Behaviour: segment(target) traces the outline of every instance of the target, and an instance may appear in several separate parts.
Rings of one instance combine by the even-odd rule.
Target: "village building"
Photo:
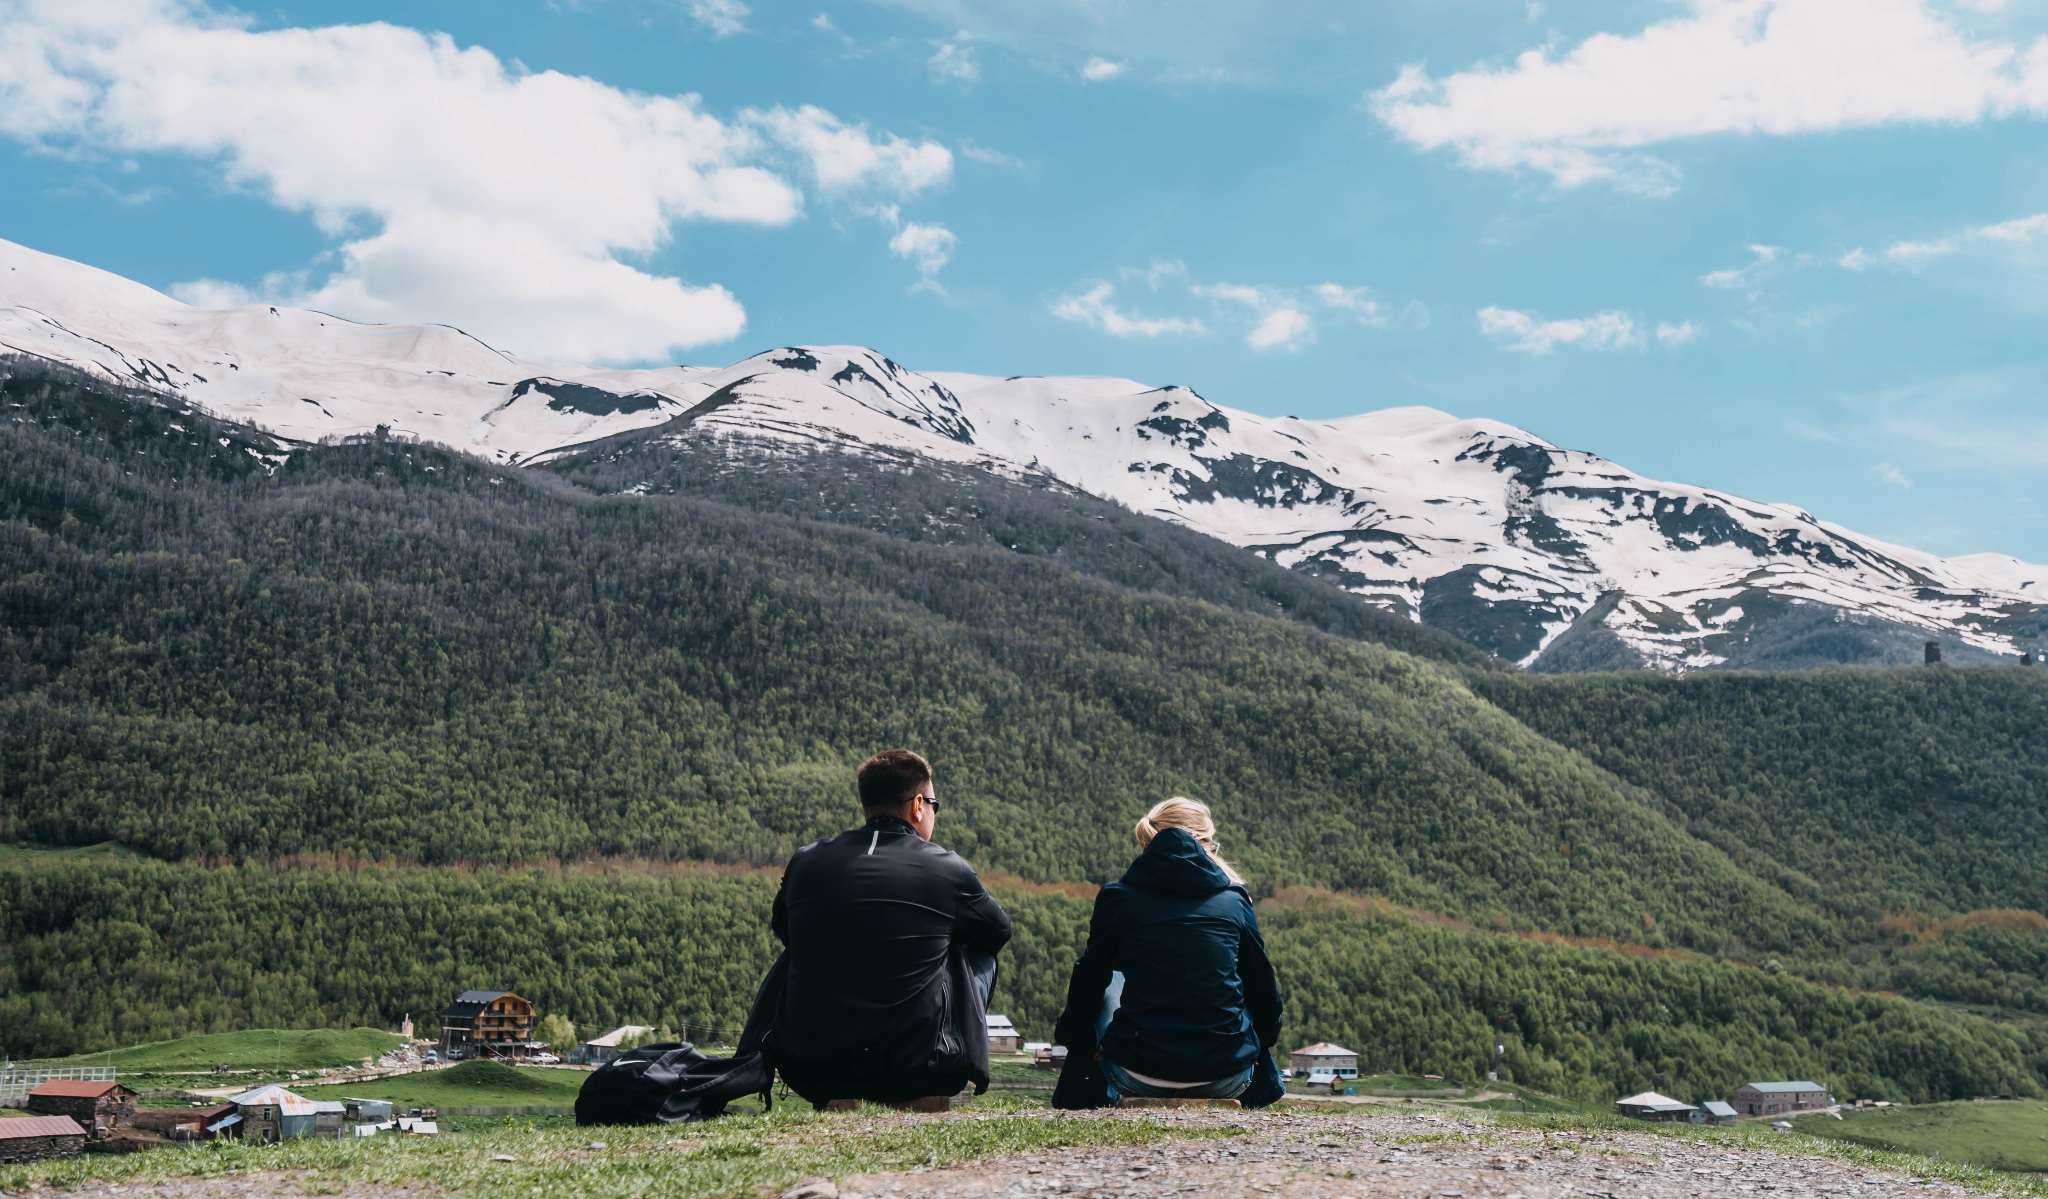
[[[647,1026],[629,1025],[613,1029],[602,1035],[583,1043],[570,1053],[570,1061],[585,1064],[602,1065],[616,1059],[625,1049],[625,1043],[646,1035],[652,1030]]]
[[[442,1015],[441,1052],[451,1060],[469,1057],[524,1057],[532,1050],[531,1039],[535,1025],[535,1007],[530,1001],[506,991],[470,990],[462,993]]]
[[[1727,1102],[1743,1116],[1770,1116],[1806,1110],[1818,1110],[1829,1106],[1830,1101],[1826,1088],[1814,1081],[1796,1081],[1752,1082],[1738,1087]]]
[[[0,1163],[15,1163],[77,1157],[82,1154],[87,1137],[85,1128],[69,1115],[0,1118]]]
[[[1007,1016],[998,1014],[989,1014],[985,1016],[987,1028],[988,1051],[992,1053],[1013,1054],[1019,1052],[1021,1037]]]
[[[1729,1104],[1719,1101],[1708,1101],[1700,1105],[1705,1114],[1705,1122],[1712,1124],[1723,1124],[1736,1122],[1740,1114]]]
[[[218,1135],[234,1135],[246,1140],[268,1143],[301,1138],[340,1138],[346,1108],[341,1102],[309,1100],[274,1083],[229,1097],[228,1102],[235,1106],[235,1115],[224,1119],[212,1130]]]
[[[138,1108],[133,1127],[139,1132],[156,1135],[172,1142],[186,1142],[212,1140],[219,1134],[211,1127],[237,1112],[233,1104],[219,1104],[213,1107],[191,1108]]]
[[[1699,1108],[1653,1091],[1647,1091],[1615,1101],[1617,1108],[1623,1116],[1650,1121],[1704,1123],[1707,1115]]]
[[[40,1116],[68,1116],[80,1125],[92,1140],[104,1139],[118,1126],[132,1124],[135,1116],[137,1093],[119,1082],[54,1079],[39,1085],[28,1093],[26,1107]]]
[[[408,1012],[400,1023],[397,1035],[406,1040],[413,1040],[415,1033],[415,1028]]]
[[[1294,1051],[1291,1056],[1292,1073],[1298,1078],[1319,1074],[1328,1074],[1340,1079],[1355,1079],[1359,1076],[1357,1052],[1329,1043],[1317,1043]]]

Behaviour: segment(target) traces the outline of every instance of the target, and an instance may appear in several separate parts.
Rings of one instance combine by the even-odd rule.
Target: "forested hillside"
[[[1693,833],[1720,846],[1762,876],[1866,930],[1899,910],[1945,916],[1981,908],[2048,909],[2048,669],[2009,666],[1990,668],[1837,669],[1803,674],[1694,674],[1679,678],[1643,672],[1577,678],[1476,676],[1480,692],[1550,739],[1578,750],[1621,778],[1666,797],[1682,811]]]
[[[584,1024],[661,1023],[707,1038],[734,1032],[775,949],[767,924],[775,873],[695,867],[448,869],[317,865],[212,867],[116,859],[103,862],[49,861],[0,870],[0,936],[14,949],[0,976],[0,1043],[16,1055],[275,1023],[385,1024],[398,1012],[434,1012],[453,991],[488,980]],[[1442,926],[1395,911],[1310,893],[1288,892],[1260,905],[1293,1035],[1339,1039],[1382,1070],[1480,1078],[1497,1028],[1512,1078],[1557,1092],[1598,1099],[1649,1087],[1685,1094],[1722,1094],[1755,1073],[1824,1076],[1842,1093],[1920,1099],[1986,1094],[2039,1095],[2048,1034],[2039,1023],[2003,1024],[1892,998],[1853,995],[1792,978],[1670,953],[1640,956]],[[1017,926],[995,1002],[1032,1035],[1048,1033],[1087,924],[1088,900],[996,885]]]
[[[1127,859],[1130,821],[1156,798],[1188,793],[1216,804],[1234,855],[1268,886],[1305,883],[1386,894],[1399,902],[1499,923],[1719,949],[1742,946],[1827,953],[1837,938],[1825,921],[1685,832],[1660,805],[1475,698],[1457,672],[1386,647],[1182,597],[1132,591],[1044,560],[984,546],[942,546],[668,496],[595,498],[557,482],[394,441],[299,450],[279,470],[216,483],[182,456],[220,441],[198,416],[150,408],[102,412],[39,384],[0,430],[0,514],[64,513],[0,522],[0,833],[13,840],[72,845],[114,839],[160,857],[266,858],[315,850],[421,862],[516,861],[618,854],[767,864],[851,821],[851,767],[879,746],[913,743],[940,764],[949,842],[978,863],[1049,881],[1111,878]]]
[[[908,743],[938,764],[943,841],[1009,884],[1019,924],[1003,1001],[1040,1032],[1050,1024],[1086,917],[1086,901],[1054,888],[1120,874],[1137,813],[1170,793],[1208,800],[1268,916],[1297,1034],[1360,1042],[1376,1068],[1478,1072],[1496,1018],[1511,1035],[1514,1076],[1564,1090],[1715,1088],[1736,1075],[1783,1070],[1900,1098],[2038,1092],[2048,1074],[2044,994],[2042,677],[2017,670],[1529,679],[1321,585],[1171,527],[1052,489],[838,453],[775,457],[615,442],[535,471],[503,468],[396,439],[293,447],[144,395],[43,371],[0,378],[0,845],[55,847],[116,843],[132,853],[0,860],[0,1048],[43,1055],[241,1024],[386,1024],[472,985],[513,986],[576,1019],[735,1023],[772,949],[761,920],[776,868],[796,845],[855,823],[852,768],[875,748]],[[1976,1004],[1989,1018],[1814,986],[1813,979]],[[613,494],[627,474],[664,481],[650,494]]]

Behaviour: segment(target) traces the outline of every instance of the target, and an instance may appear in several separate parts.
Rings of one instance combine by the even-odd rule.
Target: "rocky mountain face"
[[[714,446],[736,459],[831,452],[1065,486],[1210,535],[1536,670],[1806,666],[1919,661],[1925,641],[1941,641],[1948,661],[1988,661],[2038,649],[2048,631],[2048,568],[1989,553],[1947,559],[1863,537],[1799,509],[1653,479],[1502,423],[1408,407],[1319,422],[1222,409],[1190,389],[1106,378],[1001,378],[909,370],[863,347],[782,347],[722,368],[613,370],[524,362],[444,326],[367,326],[288,307],[200,310],[99,270],[0,241],[0,353],[52,359],[172,395],[294,443],[387,433],[436,442],[507,464],[532,465],[653,445]]]

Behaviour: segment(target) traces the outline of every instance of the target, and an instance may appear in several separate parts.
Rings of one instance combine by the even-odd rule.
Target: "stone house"
[[[68,1115],[0,1118],[0,1163],[13,1163],[77,1157],[82,1153],[86,1139],[86,1130]]]
[[[137,1093],[119,1082],[54,1079],[41,1084],[28,1093],[26,1107],[37,1115],[70,1117],[80,1125],[91,1139],[98,1140],[106,1137],[119,1125],[132,1125],[135,1116]]]
[[[1830,1106],[1827,1089],[1814,1081],[1749,1082],[1735,1090],[1727,1102],[1743,1116],[1771,1116],[1806,1110],[1817,1110]]]

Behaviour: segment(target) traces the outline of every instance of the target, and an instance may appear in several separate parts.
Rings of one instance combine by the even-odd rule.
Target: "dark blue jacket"
[[[1279,994],[1248,893],[1229,879],[1188,832],[1177,828],[1161,830],[1120,880],[1104,886],[1097,896],[1086,950],[1074,968],[1065,1011],[1056,1029],[1056,1039],[1069,1048],[1069,1067],[1096,1058],[1095,1026],[1112,970],[1126,976],[1121,1005],[1099,1046],[1101,1054],[1127,1070],[1169,1081],[1205,1081],[1225,1077],[1264,1062],[1268,1071],[1281,1024]]]

